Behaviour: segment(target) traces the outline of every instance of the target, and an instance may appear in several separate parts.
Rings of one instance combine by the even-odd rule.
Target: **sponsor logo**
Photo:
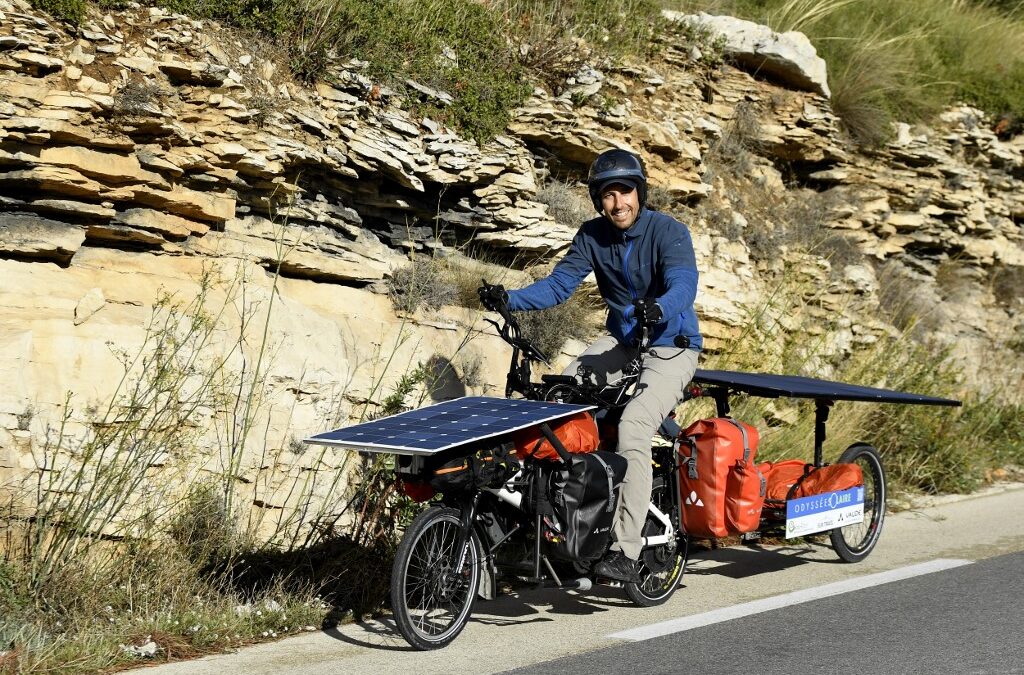
[[[695,491],[691,491],[691,493],[687,497],[685,501],[685,505],[693,505],[699,507],[704,507],[704,504]]]

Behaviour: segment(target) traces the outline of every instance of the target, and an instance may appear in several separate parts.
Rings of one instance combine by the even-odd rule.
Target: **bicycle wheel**
[[[457,564],[461,553],[456,550],[460,532],[460,513],[457,509],[439,506],[430,508],[417,516],[404,535],[397,552],[391,578],[391,606],[399,630],[410,645],[419,650],[437,649],[448,644],[462,631],[470,615],[480,576],[480,549],[475,534],[471,538],[461,565]]]
[[[641,553],[639,564],[640,582],[625,584],[626,595],[637,605],[647,607],[663,604],[674,592],[681,581],[685,564],[685,538],[677,537],[666,544],[648,548]],[[673,490],[677,491],[678,487],[671,476],[656,476],[652,493],[652,502],[664,513],[669,516],[677,533],[679,532],[678,500],[673,497]],[[665,531],[662,523],[649,514],[643,530],[644,537],[660,534]]]
[[[839,459],[839,463],[850,463],[857,464],[862,468],[864,483],[864,517],[863,522],[830,530],[831,545],[842,561],[853,563],[860,561],[867,557],[876,544],[881,532],[885,514],[886,486],[885,472],[878,451],[872,446],[865,444],[855,444],[846,449]]]

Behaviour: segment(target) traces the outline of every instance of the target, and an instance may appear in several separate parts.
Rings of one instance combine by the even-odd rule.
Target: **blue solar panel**
[[[799,376],[782,375],[698,369],[693,379],[696,383],[725,386],[734,391],[744,392],[757,396],[772,398],[782,396],[819,399],[932,405],[961,406],[959,401],[885,389],[862,386]]]
[[[357,450],[400,454],[431,455],[463,444],[486,439],[569,416],[582,411],[593,409],[593,406],[488,397],[463,397],[423,408],[319,434],[305,440],[309,443],[331,445]]]

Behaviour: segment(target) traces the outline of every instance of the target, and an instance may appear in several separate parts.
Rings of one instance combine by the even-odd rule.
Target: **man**
[[[522,289],[508,292],[505,299],[510,310],[539,310],[566,301],[592,270],[608,310],[606,325],[609,333],[592,344],[564,371],[575,376],[580,365],[590,366],[598,376],[613,381],[636,355],[642,325],[650,328],[651,346],[635,394],[624,409],[618,429],[618,452],[629,461],[615,517],[612,549],[593,569],[597,575],[627,582],[638,581],[637,564],[642,548],[642,533],[652,489],[651,440],[660,424],[676,406],[694,373],[702,343],[693,304],[699,279],[689,229],[673,218],[646,208],[647,182],[640,160],[627,151],[615,149],[600,154],[591,166],[587,187],[599,217],[582,224],[569,250],[550,275]],[[480,290],[484,304],[492,309],[496,301]]]

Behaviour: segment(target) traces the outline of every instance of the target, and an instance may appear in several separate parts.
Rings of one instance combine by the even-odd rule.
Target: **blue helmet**
[[[602,190],[609,185],[617,182],[633,186],[637,191],[641,209],[645,206],[647,195],[647,179],[644,173],[642,165],[637,157],[628,151],[620,149],[613,149],[601,153],[591,165],[588,180],[588,190],[597,213],[602,213],[601,196]]]

